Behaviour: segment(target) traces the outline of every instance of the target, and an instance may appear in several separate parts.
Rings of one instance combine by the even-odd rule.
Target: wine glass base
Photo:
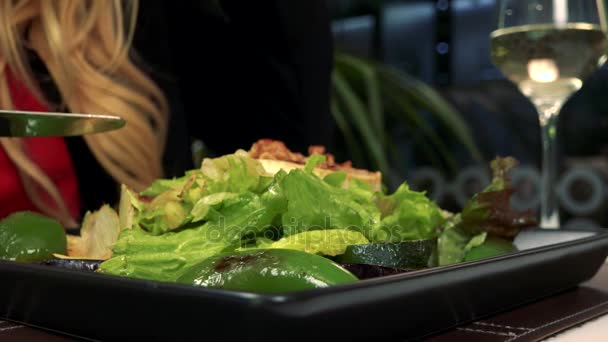
[[[552,215],[547,217],[542,217],[541,219],[540,228],[545,229],[559,229],[560,227],[560,222],[559,217],[556,213]]]

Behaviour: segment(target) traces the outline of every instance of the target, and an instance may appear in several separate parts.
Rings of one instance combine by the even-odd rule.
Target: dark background
[[[496,0],[443,0],[439,1],[423,0],[380,1],[366,0],[330,0],[334,18],[333,27],[337,48],[376,58],[395,66],[433,85],[456,106],[472,127],[479,145],[487,157],[494,154],[513,155],[524,163],[539,164],[540,148],[539,127],[534,109],[529,103],[490,61],[489,33],[494,29],[496,17]],[[604,68],[595,75],[585,85],[566,105],[560,117],[560,137],[565,156],[594,156],[603,153],[607,141],[605,132],[608,127],[604,97],[608,74]]]

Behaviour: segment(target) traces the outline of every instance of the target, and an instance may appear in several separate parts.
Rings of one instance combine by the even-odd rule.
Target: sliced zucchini
[[[415,241],[408,241],[393,243],[375,243],[359,245],[352,245],[347,248],[344,254],[337,257],[338,262],[346,264],[362,264],[373,265],[403,269],[419,269],[429,267],[429,261],[433,254],[436,248],[436,240],[417,240]]]

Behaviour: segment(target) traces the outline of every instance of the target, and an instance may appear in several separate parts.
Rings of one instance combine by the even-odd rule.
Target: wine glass
[[[563,105],[571,95],[579,90],[587,78],[607,60],[606,51],[608,47],[606,36],[607,27],[606,23],[605,0],[500,0],[498,24],[496,30],[491,33],[491,55],[493,62],[509,80],[515,83],[519,89],[534,105],[538,113],[541,130],[542,146],[542,155],[540,198],[540,227],[545,228],[559,228],[560,222],[555,187],[557,172],[557,149],[556,132],[558,116]]]

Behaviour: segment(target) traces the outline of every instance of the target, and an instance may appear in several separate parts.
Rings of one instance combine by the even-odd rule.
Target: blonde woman
[[[137,20],[138,2],[134,0],[0,0],[0,108],[9,109],[118,114],[128,122],[125,127],[117,131],[86,136],[80,140],[53,138],[0,138],[0,217],[19,210],[34,210],[54,217],[67,226],[75,226],[83,209],[96,209],[83,207],[82,196],[97,196],[103,201],[111,201],[106,195],[115,192],[121,182],[137,190],[142,190],[155,179],[164,176],[162,160],[166,141],[169,112],[167,100],[159,87],[134,61],[131,46]],[[95,185],[84,192],[88,184]],[[83,169],[84,164],[93,166]]]

